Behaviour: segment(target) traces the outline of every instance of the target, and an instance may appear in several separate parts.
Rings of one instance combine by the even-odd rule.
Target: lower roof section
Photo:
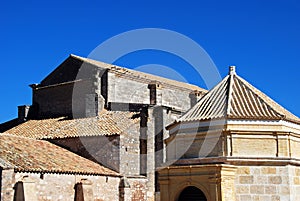
[[[18,172],[27,172],[46,173],[69,174],[97,175],[118,176],[120,175],[118,173],[96,163],[75,154],[69,151],[44,140],[38,140],[6,134],[0,134],[0,166],[4,169],[10,168],[14,168]]]
[[[139,122],[139,118],[135,118],[135,112],[121,111],[110,111],[104,110],[99,113],[99,116],[95,117],[84,118],[76,119],[69,119],[65,117],[35,120],[29,120],[10,129],[4,133],[20,136],[38,139],[50,139],[63,138],[76,137],[95,136],[99,136],[120,135],[124,133],[130,127]]]

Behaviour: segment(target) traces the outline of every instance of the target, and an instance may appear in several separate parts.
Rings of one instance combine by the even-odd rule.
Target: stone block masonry
[[[118,200],[123,201],[146,201],[146,179],[143,177],[136,177],[126,178],[126,185],[122,185],[122,177],[102,176],[72,175],[68,174],[51,174],[29,173],[17,173],[10,169],[2,171],[2,178],[1,201],[11,201],[15,200],[14,197],[21,198],[26,200],[35,201],[79,201],[83,200],[106,201]],[[17,188],[17,184],[22,187],[17,189]]]
[[[249,201],[259,200],[268,201],[285,201],[300,200],[300,185],[299,181],[300,177],[300,168],[288,165],[286,166],[239,166],[237,171],[235,180],[236,194],[236,201]]]

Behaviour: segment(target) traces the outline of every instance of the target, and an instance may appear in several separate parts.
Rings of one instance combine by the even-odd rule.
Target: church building
[[[235,67],[231,66],[228,75],[212,89],[208,91],[197,86],[160,77],[74,55],[71,55],[38,84],[31,84],[32,92],[32,105],[18,106],[18,117],[0,125],[0,182],[1,200],[6,201],[88,201],[109,201],[113,200],[126,201],[187,201],[191,200],[208,201],[247,201],[266,200],[271,201],[300,200],[300,119],[288,111],[236,74]]]

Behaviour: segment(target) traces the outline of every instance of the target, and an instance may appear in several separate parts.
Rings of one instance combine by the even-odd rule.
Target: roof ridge
[[[228,88],[227,101],[226,108],[227,106],[226,110],[226,114],[225,114],[227,118],[230,114],[231,104],[232,95],[233,91],[232,87],[233,89],[233,86],[234,80],[233,80],[235,75],[237,74],[233,73],[230,73],[228,78],[227,78],[229,83],[227,87]]]
[[[72,57],[76,59],[78,59],[84,62],[91,63],[89,64],[95,65],[95,63],[97,63],[107,65],[112,65],[114,66],[115,65],[111,64],[103,62],[93,59],[79,56],[74,54],[70,54],[70,57]],[[102,66],[100,66],[108,69],[110,69],[110,67]]]
[[[82,61],[100,67],[99,65],[102,65],[100,66],[109,70],[116,70],[114,71],[118,72],[118,69],[115,68],[119,68],[127,71],[130,73],[137,74],[137,73],[141,75],[146,76],[151,80],[152,79],[164,82],[169,85],[178,87],[193,90],[195,90],[208,91],[196,85],[185,82],[175,80],[156,75],[149,73],[139,71],[125,67],[107,63],[90,58],[87,58],[79,56],[72,54],[69,56]],[[183,85],[185,86],[180,86]]]

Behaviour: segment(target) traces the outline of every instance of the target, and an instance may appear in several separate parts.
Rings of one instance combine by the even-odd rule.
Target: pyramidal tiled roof
[[[229,73],[220,83],[211,90],[193,107],[178,120],[179,122],[192,121],[197,121],[215,119],[223,118],[236,119],[270,120],[278,120],[282,119],[298,123],[300,123],[300,119],[285,109],[263,93],[236,74],[234,66],[231,66]]]

